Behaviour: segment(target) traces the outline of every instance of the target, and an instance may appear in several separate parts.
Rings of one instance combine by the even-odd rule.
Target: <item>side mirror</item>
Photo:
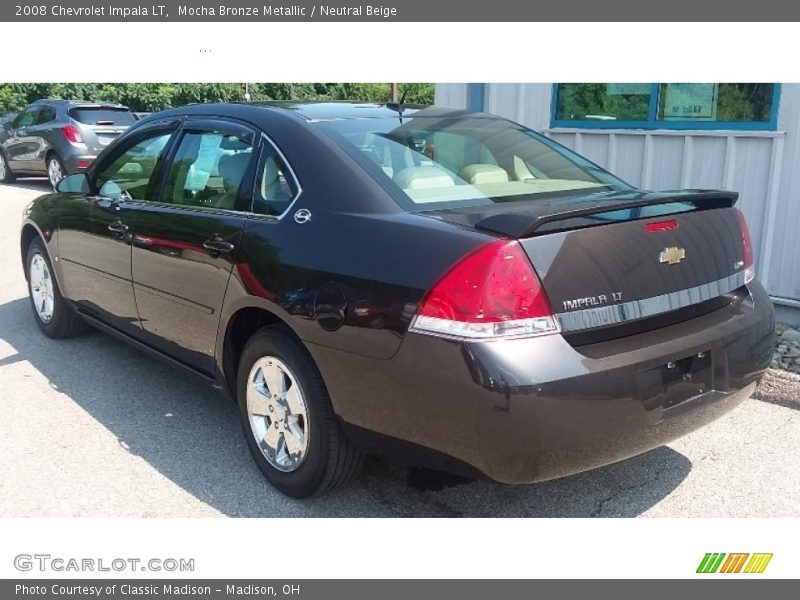
[[[90,188],[88,178],[85,173],[75,173],[67,176],[61,179],[56,186],[56,191],[60,193],[73,194],[87,194],[90,192]]]

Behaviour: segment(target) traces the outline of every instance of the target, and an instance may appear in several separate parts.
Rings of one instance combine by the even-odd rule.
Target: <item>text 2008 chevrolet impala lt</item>
[[[509,483],[537,482],[601,466],[654,448],[712,421],[750,396],[770,359],[774,330],[773,308],[755,273],[749,233],[733,192],[698,190],[654,193],[637,190],[562,146],[515,123],[486,114],[391,104],[208,104],[168,110],[142,120],[105,150],[85,174],[71,175],[26,210],[20,246],[36,323],[45,334],[56,339],[76,335],[89,323],[202,376],[237,399],[249,449],[268,480],[287,495],[302,497],[327,490],[354,476],[365,452],[389,452],[420,464]]]

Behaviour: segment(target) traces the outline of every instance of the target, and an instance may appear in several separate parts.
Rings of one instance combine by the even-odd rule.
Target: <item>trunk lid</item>
[[[519,240],[535,268],[563,331],[571,332],[609,326],[653,316],[704,303],[729,293],[745,284],[744,252],[738,214],[733,207],[738,194],[727,192],[682,191],[659,193],[617,193],[555,199],[549,202],[487,206],[441,211],[435,216],[451,222]]]

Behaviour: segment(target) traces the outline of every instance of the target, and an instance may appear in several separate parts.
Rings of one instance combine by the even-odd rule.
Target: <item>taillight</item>
[[[556,333],[559,329],[538,277],[518,242],[502,240],[485,245],[467,255],[446,273],[421,301],[411,326],[411,331],[461,339],[486,340],[533,336]]]
[[[67,125],[60,128],[68,141],[73,144],[83,144],[83,140],[81,135],[78,129],[73,125]]]
[[[739,220],[739,224],[742,238],[744,270],[745,276],[745,283],[748,283],[753,280],[755,275],[754,270],[754,255],[748,226],[743,212],[737,208],[737,212]]]

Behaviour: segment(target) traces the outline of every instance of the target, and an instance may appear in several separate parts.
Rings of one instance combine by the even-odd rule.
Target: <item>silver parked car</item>
[[[59,100],[39,100],[28,106],[12,120],[3,122],[0,132],[0,182],[6,183],[11,182],[18,176],[35,176],[46,175],[53,187],[66,175],[86,170],[98,153],[137,121],[128,108],[120,104]]]

